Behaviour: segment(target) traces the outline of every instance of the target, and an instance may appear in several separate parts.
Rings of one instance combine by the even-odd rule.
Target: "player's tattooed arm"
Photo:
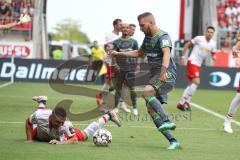
[[[168,78],[167,71],[168,65],[169,67],[170,59],[170,48],[168,47],[164,48],[162,48],[163,54],[163,58],[161,70],[160,76],[160,80],[166,82]]]

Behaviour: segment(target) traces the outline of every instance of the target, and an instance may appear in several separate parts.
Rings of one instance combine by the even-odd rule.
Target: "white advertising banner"
[[[4,57],[5,58],[10,57],[14,55],[14,57],[25,58],[34,58],[33,55],[34,57],[33,50],[33,43],[31,42],[1,42],[0,45],[0,57]]]

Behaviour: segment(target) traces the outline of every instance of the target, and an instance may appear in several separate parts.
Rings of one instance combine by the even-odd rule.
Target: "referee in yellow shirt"
[[[94,76],[97,77],[100,70],[103,64],[103,61],[105,52],[103,48],[99,46],[98,41],[94,41],[93,44],[93,46],[91,50],[90,64],[92,65],[92,69],[94,70]],[[104,76],[101,76],[101,82],[102,84],[104,80]]]

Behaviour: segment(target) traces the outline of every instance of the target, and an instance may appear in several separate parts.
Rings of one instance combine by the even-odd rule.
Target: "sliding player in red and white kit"
[[[237,90],[237,93],[233,99],[232,100],[230,104],[229,109],[227,115],[225,119],[224,126],[224,131],[228,133],[233,133],[233,131],[231,125],[233,115],[235,114],[238,109],[240,105],[240,80],[239,83]],[[240,55],[240,37],[238,37],[237,42],[234,47],[233,46],[232,53],[234,58],[238,58]]]
[[[89,138],[93,136],[94,132],[104,126],[106,122],[110,120],[117,124],[120,128],[121,124],[114,110],[110,111],[104,115],[95,122],[93,122],[89,125],[83,130],[73,127],[72,123],[68,120],[66,111],[61,107],[56,107],[52,110],[46,109],[46,105],[47,97],[45,96],[37,96],[32,99],[40,104],[37,109],[26,121],[26,129],[27,143],[31,143],[36,140],[47,142],[50,144],[76,144],[81,141],[85,141]]]
[[[184,91],[180,100],[177,105],[177,108],[184,111],[186,110],[191,111],[190,104],[191,99],[200,83],[200,72],[202,63],[204,59],[206,59],[211,53],[211,55],[214,61],[215,59],[214,53],[216,50],[216,43],[212,38],[215,31],[214,27],[210,26],[208,26],[204,36],[197,36],[195,37],[184,45],[183,55],[181,58],[180,64],[184,64],[183,59],[186,54],[189,47],[193,46],[193,48],[190,57],[188,58],[187,65],[187,78],[189,83],[187,87]]]

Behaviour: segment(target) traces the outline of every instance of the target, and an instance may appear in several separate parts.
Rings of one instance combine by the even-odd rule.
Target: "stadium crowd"
[[[217,13],[218,27],[220,47],[223,48],[227,48],[232,47],[235,42],[235,41],[238,36],[240,20],[240,0],[218,0],[217,9]]]
[[[2,24],[2,25],[10,23],[17,20],[22,15],[24,15],[29,14],[32,18],[34,14],[34,10],[35,0],[0,0],[0,24]],[[31,29],[31,25],[29,24],[25,24],[25,25],[15,28],[16,29],[25,30],[29,30]]]

